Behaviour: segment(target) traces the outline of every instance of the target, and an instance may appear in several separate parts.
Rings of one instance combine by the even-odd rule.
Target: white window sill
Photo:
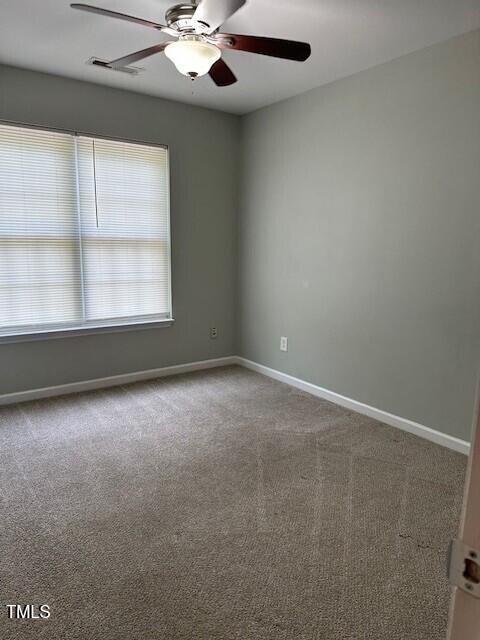
[[[120,324],[108,324],[93,326],[74,327],[66,329],[56,329],[39,331],[34,333],[23,333],[0,336],[0,344],[36,341],[97,334],[102,333],[110,333],[171,327],[175,321],[172,317],[168,319],[136,322]]]

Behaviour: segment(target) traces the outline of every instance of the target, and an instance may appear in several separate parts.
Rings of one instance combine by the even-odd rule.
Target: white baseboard
[[[448,448],[468,455],[470,446],[468,442],[440,432],[433,429],[341,395],[300,379],[238,356],[231,356],[207,360],[124,374],[89,380],[0,395],[0,406],[43,398],[70,394],[85,391],[111,387],[183,373],[237,364],[297,388],[338,405],[367,416],[386,424],[403,430]]]
[[[201,361],[130,373],[71,383],[0,395],[0,406],[54,396],[65,395],[90,390],[105,388],[178,374],[236,364],[237,359],[233,356]]]
[[[313,395],[329,401],[343,407],[418,436],[458,452],[468,455],[470,448],[470,444],[463,440],[440,432],[420,424],[365,404],[305,381],[241,357],[235,358],[236,363],[247,368],[302,390]]]

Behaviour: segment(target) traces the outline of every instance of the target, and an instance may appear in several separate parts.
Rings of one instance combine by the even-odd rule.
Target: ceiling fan
[[[192,0],[187,4],[178,4],[166,10],[165,19],[166,25],[121,13],[81,3],[72,3],[71,8],[127,21],[155,29],[177,39],[160,43],[100,65],[113,69],[123,69],[131,64],[155,54],[163,52],[174,64],[179,72],[193,79],[208,73],[217,86],[226,86],[234,84],[237,80],[234,74],[222,58],[222,50],[238,50],[290,60],[303,62],[310,56],[311,48],[308,43],[272,38],[222,33],[218,31],[221,25],[245,4],[246,0]]]

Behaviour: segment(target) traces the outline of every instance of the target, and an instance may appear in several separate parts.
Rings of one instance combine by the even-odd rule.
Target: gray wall
[[[135,331],[0,345],[0,394],[22,390],[229,355],[234,352],[234,310],[235,228],[238,150],[240,125],[238,117],[95,85],[7,67],[0,67],[0,119],[168,144],[170,148],[171,174],[171,195],[173,300],[176,323],[170,328]],[[219,328],[219,338],[213,342],[209,337],[209,327],[213,324]]]
[[[480,35],[478,31],[394,61],[254,113],[243,120],[242,182],[239,224],[239,353],[244,356],[363,402],[464,439],[469,439],[476,371],[479,362],[480,296]],[[289,353],[279,352],[280,335],[289,337]]]
[[[9,392],[223,356],[236,353],[382,409],[463,438],[469,437],[476,369],[479,361],[480,291],[480,32],[474,32],[321,88],[239,119],[225,114],[94,85],[7,67],[0,67],[0,119],[169,144],[171,153],[174,327],[163,329],[135,331],[0,345],[0,394]],[[289,353],[279,352],[279,335],[289,336]],[[220,329],[218,341],[210,341],[208,331],[212,323]],[[237,218],[237,190],[242,198]]]

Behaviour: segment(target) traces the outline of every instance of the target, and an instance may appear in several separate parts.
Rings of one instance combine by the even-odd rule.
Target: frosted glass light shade
[[[202,76],[208,73],[213,65],[221,56],[221,52],[219,48],[202,40],[185,38],[169,44],[165,49],[165,54],[175,65],[178,71],[183,74],[192,78]]]

